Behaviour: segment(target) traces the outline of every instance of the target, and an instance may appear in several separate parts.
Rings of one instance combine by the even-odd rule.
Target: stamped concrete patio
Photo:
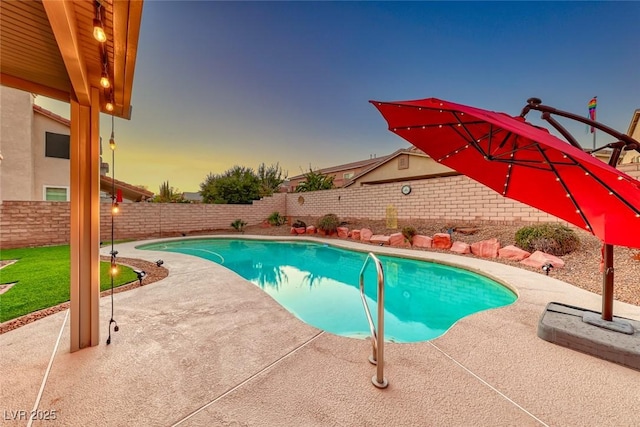
[[[329,426],[535,426],[638,426],[640,372],[546,342],[536,336],[538,322],[548,302],[556,301],[599,310],[601,297],[540,274],[484,260],[447,254],[375,247],[377,252],[404,255],[455,264],[483,272],[513,287],[520,294],[517,302],[511,306],[479,313],[461,320],[443,336],[430,342],[386,345],[385,375],[391,385],[382,391],[370,384],[376,368],[366,361],[371,350],[369,341],[340,337],[316,329],[300,321],[255,286],[217,264],[181,254],[135,250],[140,241],[116,246],[120,256],[154,261],[161,257],[171,274],[165,280],[115,295],[115,317],[121,330],[112,334],[112,344],[104,345],[110,313],[110,298],[101,299],[101,345],[70,354],[67,311],[61,312],[0,336],[1,361],[1,405],[3,425],[28,425],[25,417],[36,407],[41,418],[55,410],[55,421],[35,421],[32,425],[99,426]],[[615,302],[615,315],[640,320],[640,307]],[[371,251],[372,247],[336,240],[334,245]]]

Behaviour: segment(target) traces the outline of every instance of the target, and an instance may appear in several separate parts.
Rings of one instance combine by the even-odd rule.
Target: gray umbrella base
[[[600,313],[590,310],[551,301],[546,307],[539,321],[538,328],[538,336],[546,341],[594,356],[635,369],[640,371],[640,322],[629,319],[614,317],[612,323],[600,319]]]

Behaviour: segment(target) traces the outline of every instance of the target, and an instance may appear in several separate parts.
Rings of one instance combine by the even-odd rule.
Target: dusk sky
[[[316,169],[388,154],[408,144],[387,130],[386,122],[368,100],[395,101],[433,97],[517,116],[529,97],[540,97],[546,105],[587,116],[587,104],[594,95],[598,95],[597,120],[626,133],[634,110],[640,107],[640,2],[206,2],[145,0],[133,89],[131,121],[116,119],[116,178],[157,192],[163,180],[182,191],[196,191],[209,172],[220,173],[236,165],[256,168],[261,163],[278,163],[291,177],[311,168]],[[562,121],[584,146],[591,147],[592,139],[584,125]],[[69,105],[38,97],[37,104],[69,118]],[[102,114],[101,134],[107,148],[111,118]],[[530,112],[528,118],[539,125],[539,112]]]

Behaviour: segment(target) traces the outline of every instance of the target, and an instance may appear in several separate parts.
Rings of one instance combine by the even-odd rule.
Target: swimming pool
[[[259,287],[289,311],[308,324],[338,335],[363,338],[368,337],[369,329],[359,293],[359,274],[367,254],[310,242],[300,242],[212,238],[161,242],[138,246],[137,249],[175,252],[197,256],[223,265]],[[465,270],[429,262],[382,255],[378,255],[384,269],[385,285],[385,341],[412,342],[429,340],[444,334],[456,321],[473,313],[510,304],[518,298],[506,287],[484,276]],[[377,288],[375,265],[370,264],[365,274],[365,294],[377,325],[375,305]]]

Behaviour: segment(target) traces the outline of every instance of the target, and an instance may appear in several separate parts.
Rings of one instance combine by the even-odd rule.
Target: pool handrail
[[[372,350],[372,355],[368,358],[371,363],[377,365],[376,375],[372,376],[372,383],[379,388],[387,388],[388,382],[384,376],[384,273],[382,264],[375,254],[369,252],[360,271],[359,282],[360,294],[363,304],[365,313],[368,321],[371,334]],[[364,273],[371,259],[375,263],[377,274],[377,301],[378,325],[377,332],[367,303],[364,291]]]

